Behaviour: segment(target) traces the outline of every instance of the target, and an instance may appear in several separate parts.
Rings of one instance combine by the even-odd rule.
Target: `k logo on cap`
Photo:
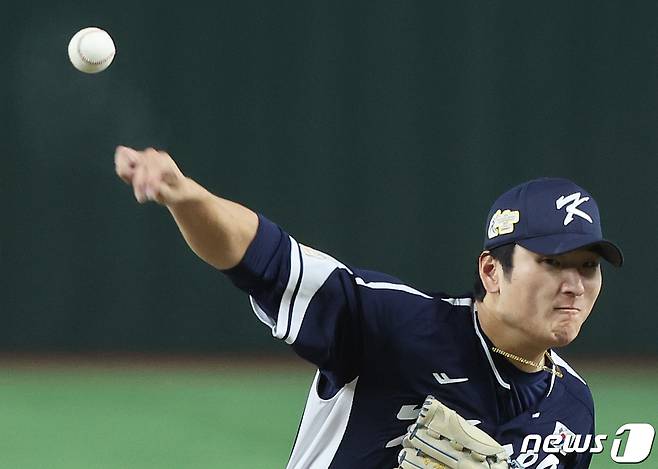
[[[556,202],[556,206],[558,210],[566,207],[567,214],[564,220],[564,226],[568,225],[574,218],[575,215],[581,217],[593,224],[592,218],[586,213],[577,208],[577,207],[591,198],[587,197],[581,197],[581,192],[576,192],[566,197],[562,195]]]

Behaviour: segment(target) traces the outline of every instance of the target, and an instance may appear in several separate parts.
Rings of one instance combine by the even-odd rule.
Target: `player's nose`
[[[562,287],[562,292],[569,295],[580,296],[584,294],[585,290],[584,284],[583,280],[582,275],[577,268],[567,268],[562,271],[563,278]]]

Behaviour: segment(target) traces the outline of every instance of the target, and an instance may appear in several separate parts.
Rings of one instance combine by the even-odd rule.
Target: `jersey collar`
[[[474,329],[489,363],[491,369],[499,385],[509,391],[511,388],[510,384],[503,379],[492,357],[490,348],[486,341],[484,332],[482,330],[478,319],[476,302],[473,300],[471,309]],[[555,383],[555,373],[552,373],[549,389],[546,397],[550,396]],[[553,364],[553,369],[555,372],[556,364],[556,359],[560,360],[551,349],[550,352]]]
[[[472,309],[472,316],[474,329],[476,334],[479,339],[482,348],[486,356],[490,366],[494,374],[499,385],[508,390],[512,389],[511,388],[510,384],[505,381],[502,377],[493,360],[490,349],[484,337],[484,333],[481,329],[477,316],[477,309],[475,301],[473,301],[471,311]]]

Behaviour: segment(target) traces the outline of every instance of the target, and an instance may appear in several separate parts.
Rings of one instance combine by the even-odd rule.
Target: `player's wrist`
[[[177,209],[202,204],[212,199],[213,195],[202,186],[192,179],[183,175],[173,196],[165,205],[171,209]]]

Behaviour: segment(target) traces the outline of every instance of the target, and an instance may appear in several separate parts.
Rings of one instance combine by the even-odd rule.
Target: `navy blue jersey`
[[[426,396],[431,394],[491,435],[524,467],[539,469],[588,468],[590,453],[561,452],[548,454],[542,450],[521,452],[525,435],[594,434],[593,400],[587,385],[555,352],[551,352],[552,359],[565,372],[562,379],[548,373],[523,373],[490,350],[490,342],[481,330],[472,297],[459,298],[421,292],[388,275],[350,267],[321,252],[300,244],[277,226],[261,216],[257,234],[239,265],[225,272],[237,286],[249,294],[253,310],[261,321],[270,327],[274,336],[290,345],[297,354],[316,365],[318,369],[310,390],[288,467],[292,469],[356,468],[378,469],[395,467],[403,435],[415,420]]]

